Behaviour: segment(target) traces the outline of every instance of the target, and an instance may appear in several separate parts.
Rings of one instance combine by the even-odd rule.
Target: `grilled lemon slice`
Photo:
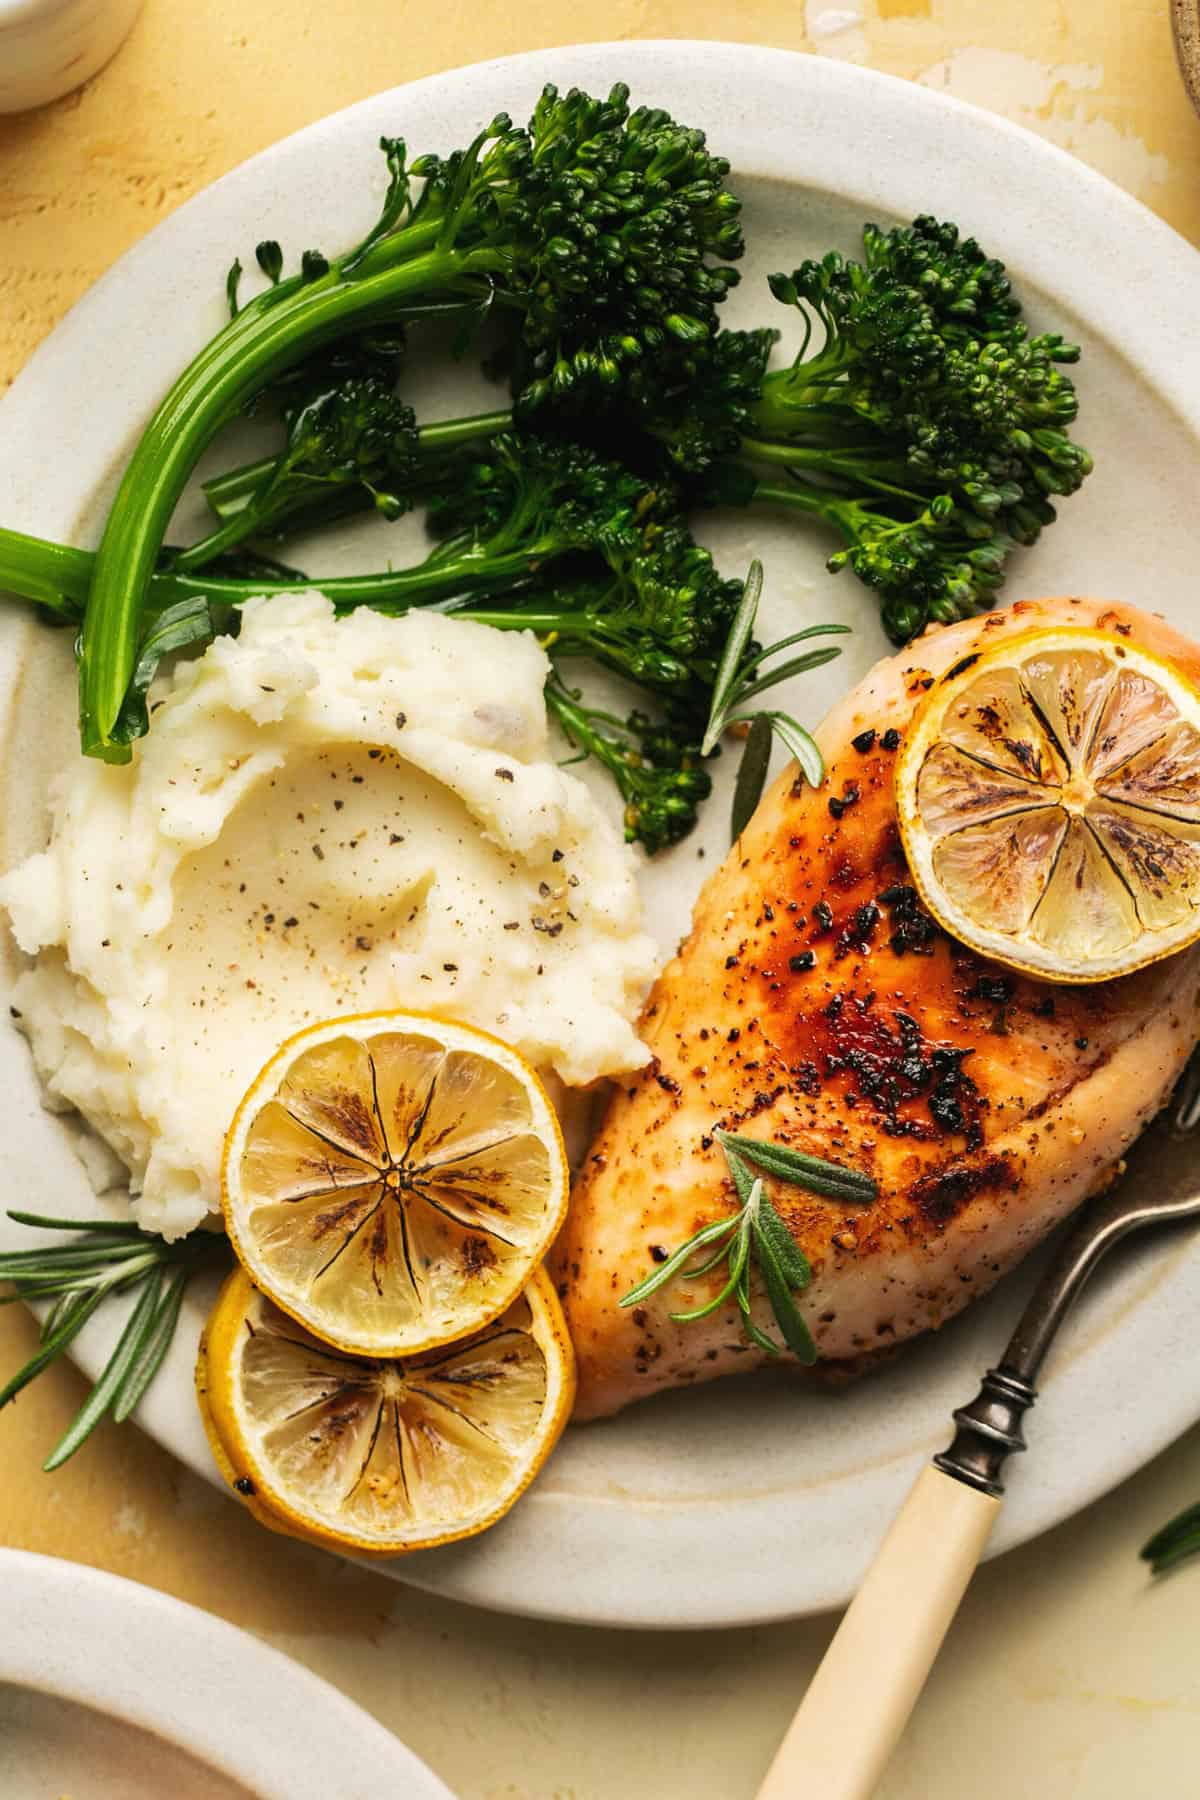
[[[897,808],[903,843],[915,883],[928,909],[952,936],[1001,963],[1055,982],[1090,982],[1124,975],[1200,938],[1200,694],[1172,667],[1121,637],[1088,628],[1064,628],[1019,635],[988,654],[959,663],[932,688],[913,721],[896,767]]]
[[[242,1102],[225,1143],[222,1173],[223,1211],[234,1251],[259,1288],[301,1324],[334,1346],[369,1356],[409,1355],[469,1334],[505,1311],[541,1260],[566,1214],[568,1163],[556,1115],[534,1071],[509,1048],[478,1030],[413,1013],[392,1012],[336,1019],[311,1027],[288,1041],[258,1076]]]
[[[338,1549],[392,1556],[474,1535],[502,1518],[538,1473],[566,1424],[574,1394],[574,1362],[559,1304],[549,1278],[539,1269],[502,1316],[466,1340],[414,1357],[381,1359],[352,1357],[319,1341],[278,1308],[238,1269],[227,1279],[210,1318],[196,1372],[201,1411],[220,1470],[261,1522],[273,1529]]]

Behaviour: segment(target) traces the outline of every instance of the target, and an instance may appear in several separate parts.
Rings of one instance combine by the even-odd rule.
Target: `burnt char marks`
[[[896,883],[882,891],[879,897],[880,903],[888,909],[888,923],[890,928],[889,945],[895,955],[929,955],[940,933],[939,927],[920,904],[916,889],[907,883]]]
[[[840,959],[852,953],[866,954],[881,916],[879,906],[873,901],[867,901],[855,908],[838,936],[834,953],[836,958]]]
[[[463,1241],[460,1253],[461,1268],[465,1279],[471,1281],[480,1279],[491,1272],[496,1266],[497,1260],[495,1251],[485,1238],[469,1233]]]
[[[958,1162],[922,1175],[910,1188],[909,1199],[929,1225],[942,1228],[955,1219],[968,1203],[979,1194],[1016,1190],[1019,1185],[1018,1174],[1005,1156],[993,1156],[976,1165]]]
[[[889,1136],[925,1139],[949,1135],[963,1135],[970,1150],[983,1143],[981,1116],[986,1103],[963,1066],[973,1051],[928,1041],[914,1017],[902,1009],[887,1010],[865,997],[837,998],[807,1023],[813,1041],[819,1045],[826,1077],[845,1077],[847,1104],[870,1106],[874,1123]]]

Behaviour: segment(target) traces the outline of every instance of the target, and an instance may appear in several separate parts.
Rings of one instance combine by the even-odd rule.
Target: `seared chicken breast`
[[[933,632],[876,667],[832,712],[818,735],[829,776],[819,791],[784,773],[701,894],[690,935],[654,986],[640,1025],[653,1060],[615,1093],[577,1184],[555,1267],[579,1361],[578,1417],[606,1415],[645,1395],[767,1361],[745,1338],[735,1302],[699,1322],[675,1323],[668,1314],[702,1304],[720,1289],[724,1268],[693,1282],[676,1278],[635,1308],[621,1309],[620,1298],[700,1228],[737,1206],[715,1127],[785,1143],[871,1175],[879,1186],[875,1202],[854,1208],[769,1180],[772,1201],[812,1265],[813,1281],[799,1302],[822,1359],[856,1359],[938,1327],[1012,1268],[1064,1215],[1108,1180],[1127,1147],[1163,1103],[1200,1033],[1200,950],[1192,949],[1113,983],[1064,987],[1014,975],[948,939],[921,907],[904,865],[893,795],[893,763],[907,723],[929,684],[958,661],[1015,633],[1058,624],[1094,625],[1129,637],[1200,683],[1200,650],[1154,617],[1121,604],[1048,598]],[[772,1313],[760,1290],[754,1300],[754,1321],[771,1332]]]

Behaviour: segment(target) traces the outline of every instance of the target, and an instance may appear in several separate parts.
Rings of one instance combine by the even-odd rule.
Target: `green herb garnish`
[[[1142,1559],[1149,1563],[1155,1575],[1163,1574],[1200,1552],[1200,1504],[1194,1504],[1181,1512],[1155,1533],[1143,1546],[1139,1553]]]
[[[105,1300],[119,1294],[137,1292],[137,1299],[115,1349],[72,1425],[44,1463],[46,1473],[58,1468],[74,1454],[107,1413],[120,1424],[131,1416],[163,1363],[178,1323],[185,1289],[195,1272],[229,1254],[225,1237],[203,1231],[171,1244],[129,1222],[101,1220],[70,1221],[10,1210],[10,1220],[40,1230],[80,1233],[67,1243],[0,1255],[0,1281],[12,1283],[13,1292],[0,1298],[0,1302],[53,1300],[41,1329],[41,1350],[0,1390],[1,1409],[66,1350]]]
[[[810,733],[787,714],[771,710],[741,710],[763,693],[787,679],[826,664],[841,654],[840,648],[830,645],[804,652],[764,673],[761,665],[780,652],[813,637],[847,634],[849,627],[834,623],[811,626],[764,648],[753,641],[752,634],[763,583],[762,564],[752,561],[715,677],[709,714],[701,746],[701,756],[710,755],[728,726],[744,722],[750,726],[738,774],[731,814],[731,838],[736,840],[754,812],[764,789],[769,766],[772,738],[778,737],[812,785],[819,786],[825,777],[820,750]]]
[[[786,1348],[803,1364],[817,1361],[816,1346],[793,1297],[806,1289],[813,1278],[810,1264],[768,1196],[755,1166],[782,1181],[851,1205],[872,1201],[879,1190],[870,1177],[777,1143],[718,1130],[713,1134],[722,1147],[740,1204],[737,1212],[704,1226],[619,1302],[623,1309],[640,1303],[677,1276],[690,1281],[703,1277],[725,1263],[729,1277],[715,1296],[700,1307],[669,1314],[675,1322],[688,1323],[712,1315],[732,1297],[736,1299],[746,1337],[759,1348],[777,1356]],[[751,1309],[750,1281],[752,1264],[758,1269],[783,1339],[782,1345],[755,1324]],[[712,1244],[717,1248],[695,1265],[692,1258]]]

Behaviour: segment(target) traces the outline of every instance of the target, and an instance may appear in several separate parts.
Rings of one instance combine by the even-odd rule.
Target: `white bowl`
[[[402,1743],[343,1694],[296,1663],[228,1623],[141,1584],[55,1558],[0,1548],[0,1792],[9,1800],[56,1795],[70,1782],[73,1792],[105,1800],[252,1800],[454,1800],[448,1789]]]
[[[126,37],[140,9],[142,0],[0,0],[0,113],[14,113],[37,107],[68,93],[97,73],[112,57]]]

